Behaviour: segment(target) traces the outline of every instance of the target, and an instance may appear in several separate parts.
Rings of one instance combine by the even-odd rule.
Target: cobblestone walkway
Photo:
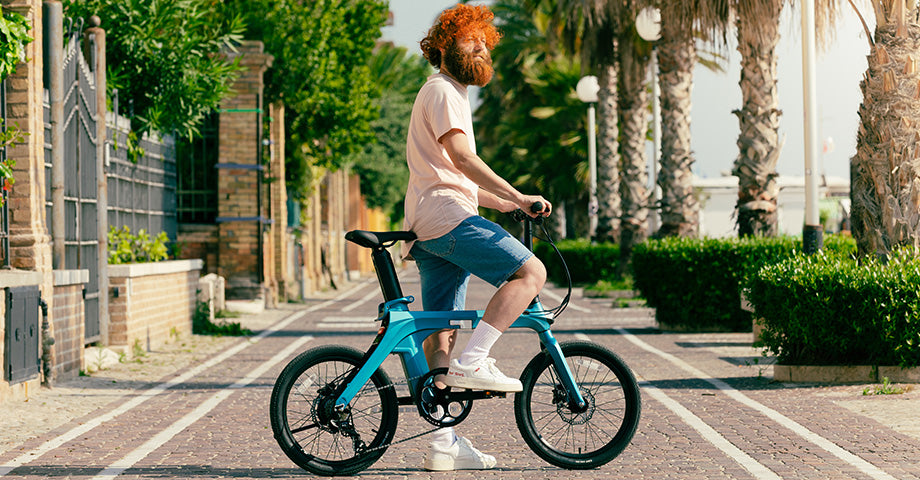
[[[864,385],[838,386],[796,385],[772,382],[772,367],[750,344],[750,334],[685,334],[660,332],[646,309],[613,309],[611,300],[576,297],[554,328],[558,340],[586,339],[610,347],[627,362],[642,385],[642,419],[632,443],[617,459],[595,471],[564,471],[546,464],[528,449],[515,426],[512,397],[476,402],[470,416],[457,429],[478,447],[499,459],[498,469],[484,472],[431,473],[420,469],[428,440],[420,438],[393,445],[360,478],[526,479],[549,478],[707,479],[920,479],[920,395],[916,390],[903,395],[863,396]],[[366,350],[376,330],[377,283],[365,281],[346,286],[334,295],[240,319],[258,335],[248,339],[193,337],[179,340],[147,357],[64,384],[50,391],[35,392],[28,402],[0,403],[0,477],[12,479],[63,478],[185,479],[298,477],[306,474],[283,455],[272,437],[267,412],[272,385],[283,366],[301,350],[330,342]],[[534,334],[511,329],[492,351],[504,373],[517,375],[539,348]],[[397,440],[431,428],[409,406],[401,410]],[[467,307],[483,308],[493,288],[474,281]],[[408,272],[402,282],[405,293],[418,296],[418,280]],[[394,382],[402,377],[401,368],[393,358],[384,365]],[[543,295],[548,305],[565,292],[555,289]]]

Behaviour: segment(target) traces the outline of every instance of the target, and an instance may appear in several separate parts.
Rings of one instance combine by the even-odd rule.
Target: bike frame
[[[397,354],[400,358],[409,386],[412,397],[417,399],[418,386],[412,381],[430,372],[421,344],[431,334],[444,329],[473,329],[481,320],[484,312],[480,310],[446,311],[410,311],[408,306],[415,301],[413,296],[403,296],[391,258],[385,247],[381,246],[372,250],[372,257],[382,292],[386,301],[380,305],[377,320],[382,324],[375,339],[362,360],[361,367],[343,381],[336,396],[335,408],[342,411],[363,387],[390,354]],[[510,328],[528,328],[536,332],[545,351],[549,354],[567,392],[569,404],[578,409],[584,408],[586,403],[557,341],[551,332],[552,316],[546,312],[539,301],[535,300]]]

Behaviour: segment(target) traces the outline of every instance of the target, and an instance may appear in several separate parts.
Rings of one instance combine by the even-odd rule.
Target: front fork
[[[578,386],[575,382],[575,378],[558,342],[549,330],[538,332],[542,344],[546,352],[550,357],[559,377],[559,380],[567,393],[568,407],[574,412],[579,413],[585,411],[588,406]]]

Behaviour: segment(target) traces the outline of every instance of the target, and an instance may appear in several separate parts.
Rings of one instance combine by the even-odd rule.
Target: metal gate
[[[82,21],[71,22],[65,32],[63,61],[64,77],[64,112],[63,137],[64,178],[65,258],[64,265],[56,265],[56,269],[84,269],[89,271],[89,280],[85,287],[85,343],[91,343],[100,339],[99,282],[99,246],[97,236],[97,196],[98,175],[96,159],[96,121],[102,121],[96,111],[96,90],[90,65],[82,54]],[[46,200],[48,206],[47,229],[54,239],[51,211],[51,189],[49,184]],[[50,155],[46,154],[46,177],[50,179]]]

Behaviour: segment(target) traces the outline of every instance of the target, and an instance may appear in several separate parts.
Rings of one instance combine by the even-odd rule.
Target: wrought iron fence
[[[127,137],[131,130],[129,120],[109,113],[107,119],[109,144],[107,148],[108,220],[110,227],[128,226],[133,233],[143,229],[152,235],[165,231],[171,242],[177,239],[177,202],[176,198],[177,182],[175,139],[171,136],[145,135],[139,141],[140,152],[130,155],[127,146]]]
[[[212,224],[216,221],[218,210],[217,194],[218,186],[218,176],[215,169],[218,162],[219,134],[219,115],[212,113],[206,117],[201,130],[201,136],[191,141],[183,139],[177,141],[178,192],[178,222],[185,224]]]

